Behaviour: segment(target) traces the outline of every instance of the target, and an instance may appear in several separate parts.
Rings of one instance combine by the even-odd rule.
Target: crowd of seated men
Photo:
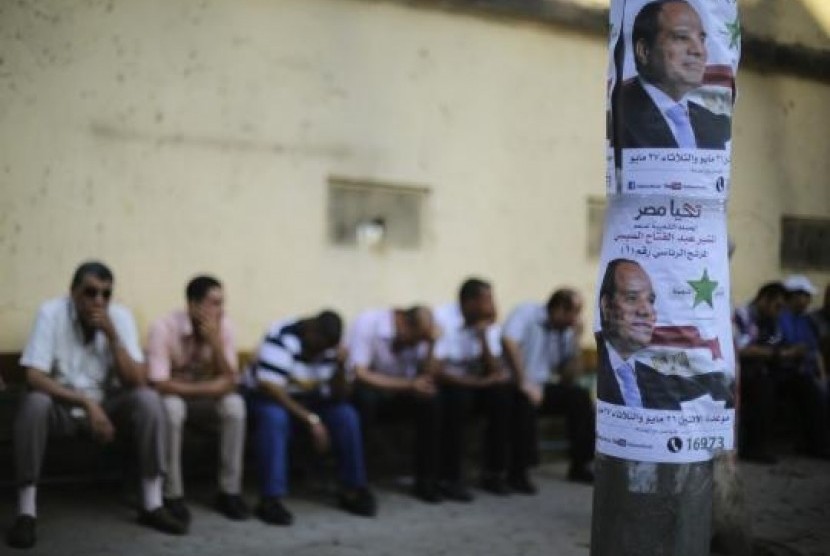
[[[741,403],[739,439],[739,455],[744,459],[770,464],[777,462],[776,439],[782,431],[795,440],[795,452],[806,456],[827,459],[830,455],[829,433],[830,423],[827,370],[830,341],[830,284],[826,289],[823,307],[811,313],[807,310],[817,290],[808,278],[802,275],[791,275],[782,282],[775,281],[763,284],[751,302],[737,308],[734,313],[734,333],[739,359],[741,382]]]
[[[477,479],[481,489],[498,496],[537,493],[529,471],[539,461],[537,417],[547,412],[565,415],[570,449],[569,480],[591,483],[594,445],[594,410],[589,391],[579,384],[582,298],[568,287],[556,290],[547,302],[520,304],[499,326],[492,284],[474,277],[463,282],[456,301],[434,308],[419,305],[368,310],[358,315],[347,330],[336,311],[325,310],[274,322],[268,327],[250,365],[239,369],[235,328],[224,310],[225,295],[221,282],[212,276],[197,276],[186,285],[183,307],[153,321],[144,350],[130,310],[112,300],[115,276],[105,264],[93,261],[80,264],[71,279],[69,294],[44,302],[40,308],[20,360],[27,384],[13,426],[15,479],[18,487],[18,512],[6,538],[8,546],[28,549],[36,544],[37,489],[48,438],[86,434],[105,444],[130,434],[140,476],[139,523],[167,534],[186,535],[192,517],[186,502],[181,463],[182,440],[187,419],[217,421],[220,447],[215,508],[232,521],[246,519],[252,513],[242,494],[243,460],[246,439],[253,444],[260,497],[253,511],[264,523],[287,526],[295,519],[283,502],[288,490],[288,453],[292,435],[307,435],[317,452],[335,454],[338,504],[348,513],[375,517],[378,503],[369,486],[364,460],[363,428],[375,426],[391,408],[407,416],[412,427],[413,495],[427,503],[470,503],[474,497],[464,467],[466,423],[474,407],[483,414],[485,424]]]

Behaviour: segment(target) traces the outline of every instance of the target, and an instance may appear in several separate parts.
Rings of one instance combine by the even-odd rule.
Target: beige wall
[[[112,264],[118,283],[117,297],[132,307],[143,330],[153,317],[182,303],[184,282],[196,272],[210,271],[225,280],[231,313],[240,326],[242,347],[252,346],[270,319],[334,305],[348,316],[367,306],[415,301],[440,302],[453,298],[460,279],[473,272],[494,280],[503,311],[519,300],[545,297],[556,284],[571,283],[591,297],[597,265],[585,255],[587,195],[603,195],[603,161],[605,46],[602,40],[554,29],[356,0],[130,1],[75,3],[53,0],[34,9],[6,3],[0,6],[0,311],[0,350],[20,349],[40,300],[66,291],[71,271],[80,260],[94,256]],[[739,298],[748,295],[761,280],[776,274],[779,211],[830,217],[828,136],[820,122],[830,121],[827,86],[792,79],[744,74],[736,122],[732,230],[739,244],[734,285]],[[418,251],[367,252],[328,246],[325,238],[326,180],[333,175],[429,186],[424,242]]]

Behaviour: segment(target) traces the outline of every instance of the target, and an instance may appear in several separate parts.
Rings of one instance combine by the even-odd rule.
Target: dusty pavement
[[[770,466],[742,463],[740,469],[751,520],[752,533],[761,554],[781,555],[796,554],[807,556],[830,556],[830,462],[789,456],[783,458],[778,464]]]
[[[291,528],[270,527],[254,519],[240,523],[229,522],[208,507],[213,493],[208,481],[189,489],[194,519],[190,534],[180,538],[161,535],[136,525],[128,494],[112,484],[101,486],[49,486],[42,489],[38,547],[23,553],[0,545],[1,554],[96,555],[159,555],[240,556],[250,554],[266,554],[300,556],[463,555],[586,556],[589,551],[592,487],[565,482],[565,463],[546,463],[534,474],[541,491],[536,497],[517,496],[499,498],[477,491],[477,499],[471,505],[448,503],[430,507],[409,497],[399,480],[389,479],[377,485],[381,514],[375,519],[352,517],[334,508],[326,492],[303,489],[286,501],[297,519]],[[755,533],[768,554],[830,555],[830,463],[788,457],[775,466],[740,464]],[[5,502],[0,510],[0,522],[5,530],[13,515],[13,491],[4,488]],[[252,503],[255,499],[255,490],[252,482],[245,493]]]

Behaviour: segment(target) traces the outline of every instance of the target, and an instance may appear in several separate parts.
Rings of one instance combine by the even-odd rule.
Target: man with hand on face
[[[675,148],[724,149],[730,138],[730,120],[728,116],[714,113],[686,97],[689,93],[702,86],[707,61],[706,34],[699,16],[693,7],[685,0],[659,0],[646,4],[636,15],[632,30],[632,46],[638,77],[622,86],[619,104],[613,107],[622,124],[620,137],[613,138],[624,148]]]
[[[538,303],[525,303],[518,306],[510,313],[503,328],[502,341],[506,361],[513,373],[517,392],[514,411],[519,433],[511,437],[513,454],[511,466],[521,469],[539,463],[537,419],[539,414],[564,414],[566,418],[570,454],[569,481],[592,482],[594,473],[587,467],[594,454],[595,432],[595,412],[588,390],[576,382],[583,370],[580,345],[582,298],[575,290],[563,288],[555,291],[545,305]],[[532,495],[536,490],[526,473],[511,472],[508,479],[511,489]]]
[[[162,506],[162,477],[165,472],[164,449],[165,437],[163,405],[157,393],[145,385],[145,370],[134,319],[129,310],[118,304],[110,303],[113,291],[113,273],[101,262],[87,262],[77,268],[71,282],[70,295],[45,302],[41,307],[20,362],[25,369],[29,390],[20,405],[13,429],[16,477],[18,488],[18,516],[7,536],[7,544],[17,548],[30,548],[36,543],[36,488],[49,435],[72,436],[86,432],[102,443],[108,443],[121,433],[122,427],[129,427],[136,444],[141,477],[142,507],[139,516],[140,523],[169,534],[184,534],[187,527]]]
[[[464,435],[468,413],[473,402],[482,407],[487,422],[483,442],[484,461],[481,477],[481,488],[496,495],[510,494],[506,479],[513,393],[509,375],[501,359],[500,327],[496,323],[496,312],[491,285],[486,281],[471,277],[462,284],[459,294],[459,301],[438,307],[434,312],[441,335],[435,346],[435,356],[439,363],[437,378],[439,383],[442,420],[441,468],[439,472],[439,487],[444,498],[467,503],[473,499],[463,479],[462,458],[465,451]]]
[[[411,416],[415,422],[415,434],[413,451],[415,476],[414,495],[424,501],[434,503],[442,501],[437,485],[440,427],[434,370],[433,346],[438,335],[431,310],[422,306],[415,306],[407,309],[381,309],[365,311],[357,316],[348,334],[349,367],[357,380],[353,395],[354,402],[360,413],[364,432],[380,418]]]
[[[186,288],[187,310],[179,310],[159,319],[151,326],[148,342],[149,378],[162,395],[167,414],[168,436],[168,473],[164,485],[165,505],[179,520],[189,524],[191,516],[185,503],[181,467],[182,434],[188,414],[195,419],[219,419],[220,444],[219,491],[216,500],[216,508],[230,519],[245,520],[249,512],[241,496],[243,455],[246,426],[245,402],[237,391],[238,377],[237,352],[233,325],[224,313],[224,294],[221,282],[210,276],[198,276],[190,281]]]
[[[660,372],[637,356],[652,342],[657,316],[654,305],[656,297],[650,278],[641,265],[635,261],[626,259],[614,259],[608,263],[600,288],[600,315],[601,331],[597,337],[599,364],[597,398],[607,403],[650,409],[680,410],[682,403],[708,395],[731,406],[733,398],[722,372],[705,372],[688,377]]]
[[[257,358],[246,373],[249,409],[255,424],[254,439],[260,477],[261,501],[257,509],[258,516],[267,523],[278,525],[291,525],[294,517],[281,503],[288,490],[288,447],[292,426],[308,432],[317,451],[324,454],[330,447],[336,455],[340,491],[338,497],[341,507],[352,514],[369,517],[376,514],[376,500],[367,485],[360,422],[356,411],[346,400],[348,387],[344,369],[345,351],[339,348],[342,332],[342,319],[333,311],[323,311],[315,316],[276,322],[268,330],[257,352]]]

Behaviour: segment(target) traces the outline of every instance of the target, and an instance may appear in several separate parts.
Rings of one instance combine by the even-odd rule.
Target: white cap
[[[812,296],[816,294],[817,290],[810,280],[805,275],[790,275],[784,280],[783,284],[786,290],[790,292],[805,292]]]

